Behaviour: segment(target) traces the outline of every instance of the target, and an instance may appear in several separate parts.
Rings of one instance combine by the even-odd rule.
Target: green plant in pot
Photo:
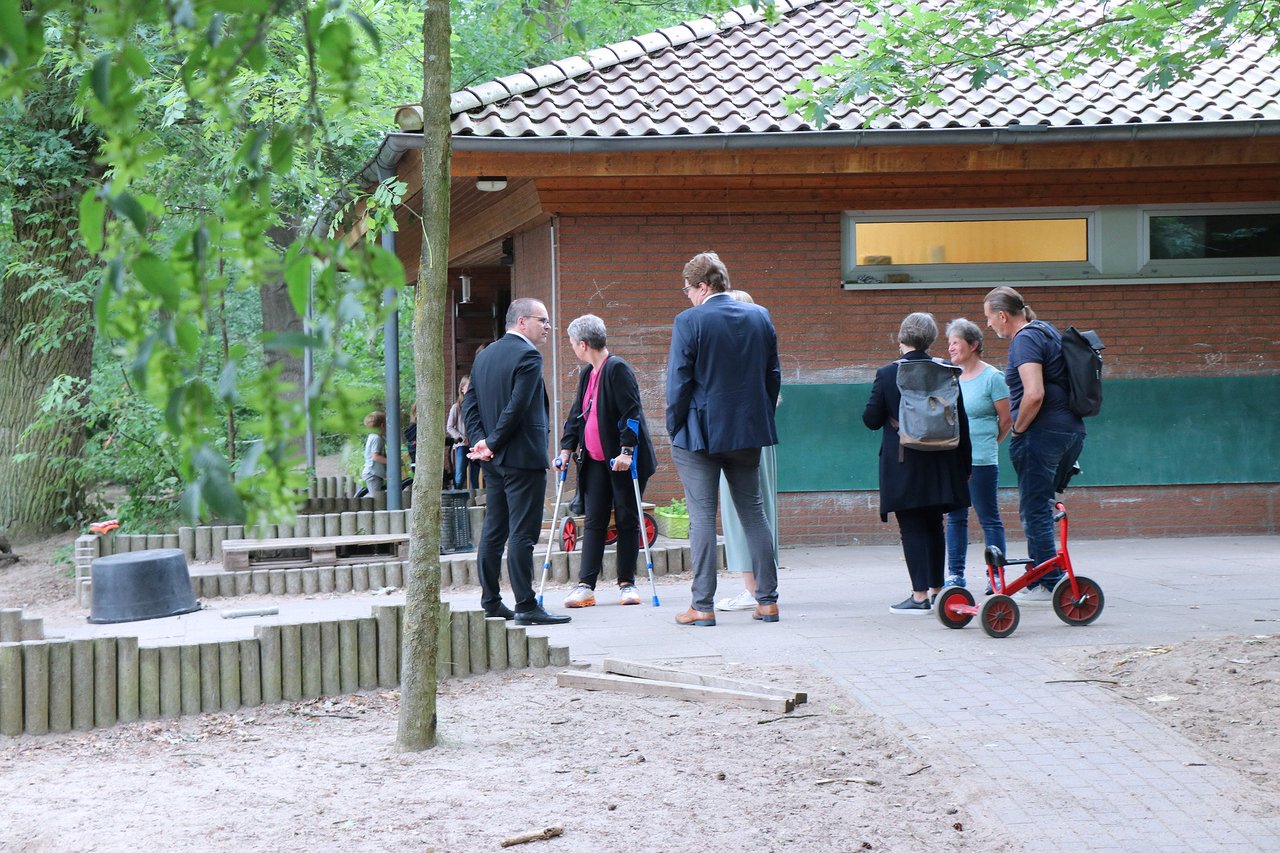
[[[682,539],[687,539],[689,535],[689,518],[686,504],[683,499],[675,499],[669,505],[656,508],[654,514],[658,531],[662,535],[669,538]]]

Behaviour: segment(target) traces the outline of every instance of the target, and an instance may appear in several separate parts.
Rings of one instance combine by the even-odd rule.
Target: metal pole
[[[386,488],[388,510],[401,510],[401,439],[400,416],[398,290],[398,286],[387,288],[384,294],[384,307],[390,308],[384,327],[384,356],[385,372],[387,477]],[[381,239],[383,248],[395,255],[396,251],[395,233],[389,230],[383,232]]]
[[[314,376],[314,356],[312,347],[309,342],[304,348],[303,360],[305,423],[306,427],[305,442],[305,449],[307,464],[313,478],[314,476],[317,463],[317,445],[312,414],[311,399]],[[314,272],[309,273],[306,311],[303,321],[304,333],[309,341],[313,329],[314,309],[313,299],[314,279]]]
[[[559,399],[560,383],[558,356],[560,339],[559,320],[559,283],[557,231],[558,215],[553,215],[550,224],[551,304],[548,311],[552,322],[552,331],[550,344],[551,354],[551,421],[552,453],[558,453],[562,423],[560,419]]]
[[[387,439],[386,443],[387,457],[387,510],[402,510],[401,482],[401,444],[399,376],[399,339],[398,306],[399,290],[404,284],[398,283],[384,291],[384,306],[390,309],[384,325],[384,371]],[[381,236],[381,246],[396,256],[396,239],[394,231],[384,230]],[[379,180],[385,180],[397,175],[396,164],[379,164]]]

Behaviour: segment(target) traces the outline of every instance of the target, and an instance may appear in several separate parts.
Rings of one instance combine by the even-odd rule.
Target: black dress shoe
[[[511,620],[515,615],[513,611],[504,605],[499,605],[498,608],[491,611],[485,611],[485,615],[490,618],[495,617],[501,617],[506,620]]]
[[[571,621],[571,617],[567,615],[550,614],[542,606],[536,606],[530,610],[515,612],[514,617],[514,623],[521,626],[540,625],[550,625],[563,624]]]

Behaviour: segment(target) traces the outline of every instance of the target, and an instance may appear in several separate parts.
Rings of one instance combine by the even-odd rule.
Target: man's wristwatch
[[[633,448],[623,447],[620,450],[620,454],[624,454],[629,456],[633,454]]]
[[[1017,428],[1010,427],[1010,436],[1015,437],[1025,434],[1025,430],[1020,432],[1015,429]]]

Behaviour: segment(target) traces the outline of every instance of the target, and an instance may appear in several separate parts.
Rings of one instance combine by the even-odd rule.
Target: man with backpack
[[[913,312],[902,321],[898,335],[901,358],[877,370],[871,393],[863,414],[864,424],[870,429],[882,429],[879,465],[880,519],[887,522],[890,511],[895,514],[900,530],[903,550],[912,585],[912,595],[889,608],[891,612],[904,615],[923,615],[931,612],[933,598],[942,587],[947,556],[944,522],[946,512],[971,505],[968,484],[972,461],[969,426],[959,388],[959,368],[928,356],[927,350],[937,338],[937,326],[931,314]]]
[[[1029,558],[1037,565],[1054,556],[1053,505],[1056,493],[1063,490],[1084,445],[1086,430],[1082,417],[1073,410],[1067,363],[1063,355],[1062,335],[1050,324],[1038,319],[1017,290],[1003,285],[990,291],[984,299],[984,311],[988,325],[1000,338],[1011,338],[1005,375],[1009,387],[1012,422],[1009,451],[1018,479],[1020,517],[1028,545]],[[1062,576],[1061,570],[1046,575],[1039,584],[1028,588],[1024,594],[1030,600],[1050,600],[1053,587]]]

